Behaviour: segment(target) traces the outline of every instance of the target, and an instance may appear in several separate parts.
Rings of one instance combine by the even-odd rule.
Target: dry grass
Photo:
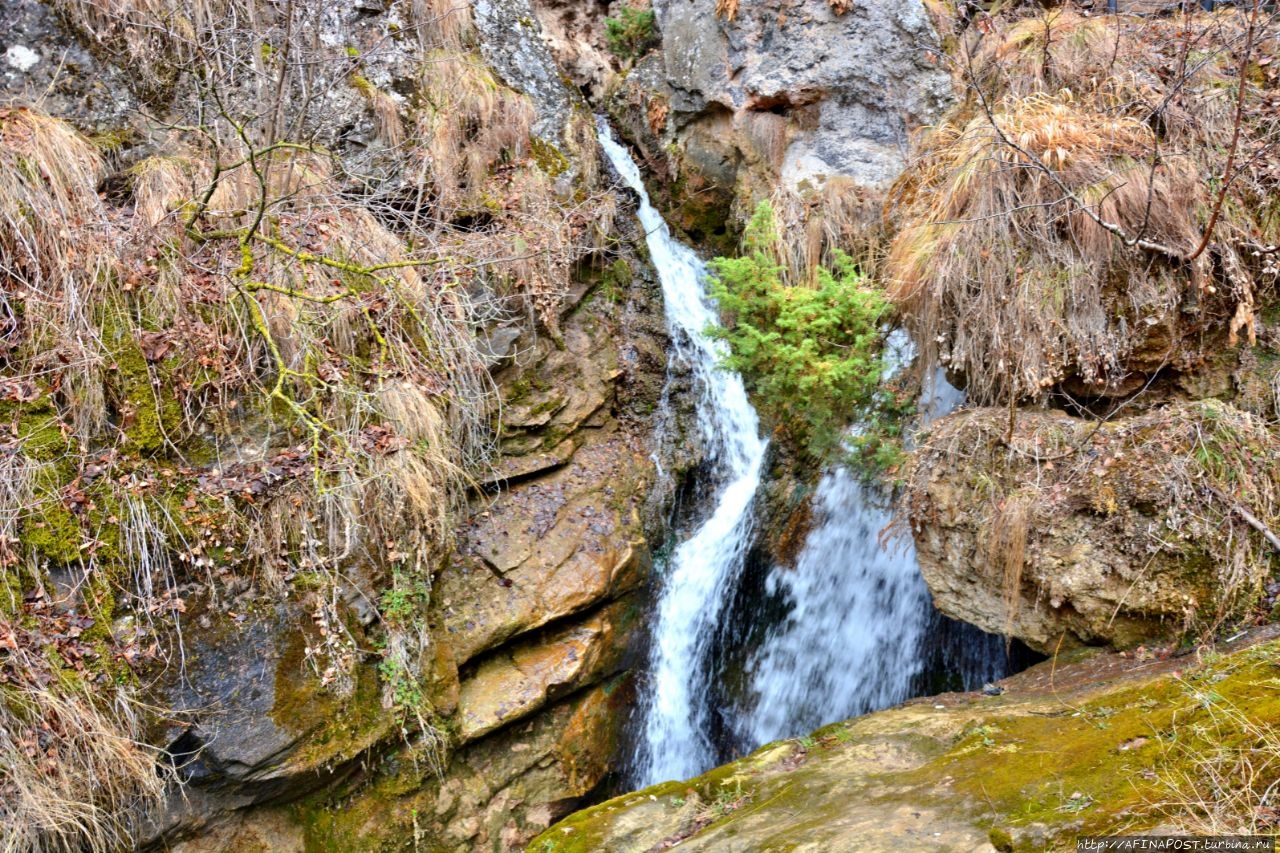
[[[421,168],[433,187],[439,217],[449,220],[461,206],[481,203],[480,193],[493,166],[503,158],[518,159],[527,153],[529,130],[533,116],[532,107],[527,98],[499,84],[489,69],[477,55],[439,52],[426,60],[423,67],[421,94],[423,108],[418,112],[414,137],[424,155]]]
[[[474,42],[474,29],[470,3],[459,0],[402,0],[409,19],[422,47],[427,50],[439,49],[460,51]]]
[[[1211,215],[1230,145],[1246,16],[1236,12],[1174,20],[1086,17],[1064,7],[1041,13],[1017,12],[995,18],[991,31],[961,50],[961,71],[976,87],[924,141],[918,157],[893,189],[888,207],[897,226],[884,273],[928,363],[940,363],[964,375],[971,398],[984,404],[1039,396],[1048,388],[1070,379],[1102,395],[1124,385],[1150,326],[1164,324],[1189,297],[1202,325],[1251,335],[1256,284],[1248,260],[1250,243],[1275,236],[1265,148],[1273,134],[1266,104],[1272,78],[1261,72],[1247,81],[1243,167],[1232,182],[1208,251],[1193,259]],[[1276,46],[1269,30],[1254,59],[1271,55]]]
[[[741,114],[738,119],[742,133],[750,143],[755,155],[763,161],[772,174],[777,174],[781,169],[788,145],[788,121],[785,116],[765,110],[749,110]]]
[[[778,225],[780,238],[775,248],[787,280],[794,284],[814,284],[818,267],[835,268],[837,251],[852,257],[864,275],[875,276],[884,239],[880,207],[883,199],[850,179],[836,176],[827,178],[818,189],[793,190],[780,186],[769,199]]]
[[[1022,581],[1026,560],[1026,552],[1029,528],[1035,524],[1034,505],[1035,499],[1033,494],[1015,493],[997,505],[990,529],[987,545],[987,559],[992,563],[1001,567],[1001,590],[1006,613],[1005,636],[1012,636],[1012,631],[1022,597]]]
[[[229,164],[222,163],[214,184],[201,183],[199,199],[203,200],[205,188],[213,186],[202,214],[219,227],[247,227],[257,218],[260,210],[274,212],[292,207],[304,208],[310,204],[329,203],[339,190],[331,158],[322,152],[290,147],[273,149],[263,153],[251,153]],[[202,167],[212,175],[213,166]]]
[[[68,677],[54,673],[43,659],[34,657],[16,642],[15,626],[0,619],[0,667],[8,676],[0,687],[0,852],[17,853],[32,851],[64,851],[68,853],[109,853],[131,847],[132,830],[161,799],[165,785],[156,768],[156,753],[141,741],[142,713],[125,688],[95,686],[91,691]]]
[[[176,215],[194,200],[211,179],[210,164],[202,159],[184,155],[150,156],[129,169],[136,214],[147,225],[157,227],[167,220],[179,225],[183,217]]]
[[[107,412],[101,389],[101,342],[92,316],[103,285],[117,261],[106,233],[105,210],[96,190],[106,172],[99,152],[69,125],[29,107],[0,108],[0,288],[0,316],[23,319],[5,331],[5,350],[21,349],[30,355],[30,364],[6,363],[11,375],[35,374],[59,389],[78,433],[85,440],[104,426]]]
[[[200,53],[215,48],[209,37],[247,11],[232,4],[231,0],[53,0],[52,4],[66,19],[119,60],[134,75],[133,82],[145,96],[162,98],[173,84],[181,66]]]
[[[1156,810],[1188,833],[1207,836],[1250,835],[1272,835],[1280,823],[1280,741],[1273,722],[1248,703],[1231,702],[1218,693],[1209,682],[1193,676],[1188,680],[1179,679],[1185,696],[1173,718],[1172,733],[1160,739],[1162,752],[1156,775],[1166,796],[1153,804]],[[1275,684],[1264,682],[1261,686],[1267,692],[1275,691]],[[1260,699],[1270,707],[1271,697],[1264,694]],[[1255,656],[1254,652],[1242,652],[1246,658]]]

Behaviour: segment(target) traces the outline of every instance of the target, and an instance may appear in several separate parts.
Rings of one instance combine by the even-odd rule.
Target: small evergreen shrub
[[[643,55],[657,45],[658,37],[655,25],[655,15],[653,11],[623,6],[616,17],[606,18],[606,42],[610,51],[621,60],[631,60]]]
[[[838,448],[846,426],[857,416],[873,427],[884,395],[878,392],[883,370],[881,320],[888,308],[885,298],[860,273],[848,255],[838,255],[833,269],[819,268],[815,287],[789,286],[783,282],[782,269],[772,249],[778,236],[772,210],[767,202],[760,203],[744,233],[744,254],[737,258],[717,258],[711,263],[715,278],[711,288],[723,314],[724,326],[711,332],[730,346],[723,366],[740,372],[766,418],[782,428],[801,447],[820,459]],[[854,443],[870,450],[869,467],[882,469],[895,463],[878,435],[865,434]]]

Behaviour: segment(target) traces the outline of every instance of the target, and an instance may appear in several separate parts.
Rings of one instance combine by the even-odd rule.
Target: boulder
[[[1207,632],[1241,612],[1253,599],[1269,569],[1272,549],[1264,531],[1277,529],[1276,496],[1280,494],[1280,442],[1261,418],[1215,400],[1179,404],[1105,422],[1080,420],[1061,412],[990,409],[962,411],[936,422],[921,439],[908,479],[904,505],[922,571],[940,611],[990,632],[1016,637],[1042,653],[1089,642],[1124,647]]]
[[[981,853],[1075,849],[1077,836],[1114,834],[1169,835],[1206,833],[1223,824],[1266,832],[1271,818],[1254,810],[1267,799],[1269,782],[1251,773],[1258,739],[1280,722],[1280,706],[1271,689],[1277,630],[1273,625],[1225,647],[1202,663],[1168,654],[1129,656],[1094,651],[1044,663],[1002,682],[1002,695],[946,694],[831,725],[803,737],[771,743],[744,758],[687,781],[671,781],[618,797],[573,815],[532,840],[526,853],[637,853],[674,848],[693,853],[780,850],[832,853],[900,849]],[[1199,780],[1217,779],[1216,795]]]

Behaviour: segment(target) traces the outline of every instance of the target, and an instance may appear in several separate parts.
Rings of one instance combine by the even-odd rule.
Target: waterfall
[[[627,151],[613,140],[606,124],[600,121],[599,142],[623,181],[641,197],[638,214],[663,292],[667,324],[672,338],[671,358],[688,365],[695,379],[697,423],[706,449],[710,491],[706,501],[711,510],[675,548],[667,562],[656,610],[649,674],[650,688],[643,709],[644,727],[636,758],[636,773],[641,784],[695,776],[716,763],[717,757],[709,738],[706,701],[708,647],[751,541],[752,503],[759,482],[766,444],[760,436],[758,419],[738,374],[716,367],[723,353],[722,344],[706,335],[706,330],[719,323],[715,307],[705,291],[707,268],[691,249],[675,240],[646,194],[638,168]]]
[[[699,483],[704,512],[659,567],[662,579],[653,625],[647,687],[637,708],[642,718],[630,781],[640,786],[698,775],[726,758],[724,747],[751,748],[773,740],[804,734],[825,724],[892,705],[916,695],[948,689],[973,689],[1010,671],[1005,642],[942,616],[933,607],[909,538],[887,543],[880,539],[892,516],[884,494],[841,466],[824,473],[814,496],[814,522],[793,569],[769,566],[762,596],[786,612],[770,625],[757,600],[730,606],[749,585],[739,581],[753,537],[752,503],[759,484],[766,445],[738,374],[718,368],[724,345],[705,334],[719,319],[705,289],[707,268],[691,249],[675,240],[646,194],[637,165],[600,120],[599,143],[624,182],[639,194],[639,217],[664,296],[672,362],[688,366],[695,382],[697,422],[709,470]],[[928,380],[919,407],[921,425],[950,412],[964,400],[939,372]],[[739,661],[745,660],[745,687],[723,691],[733,662],[721,658],[727,625],[755,625],[758,645],[743,636],[731,637]],[[886,342],[886,357],[892,366],[910,362],[914,348],[904,332],[894,332]]]
[[[749,684],[755,706],[738,714],[733,724],[739,740],[752,746],[808,732],[824,724],[895,704],[907,698],[922,665],[918,651],[929,622],[929,597],[912,552],[905,543],[881,545],[878,534],[891,521],[889,512],[877,504],[875,493],[845,468],[836,468],[823,475],[814,497],[815,521],[792,570],[774,568],[766,582],[770,594],[781,594],[793,605],[786,619],[769,633],[750,661]]]
[[[826,724],[897,704],[930,688],[974,689],[1006,672],[1002,640],[943,617],[933,607],[909,538],[883,542],[882,533],[893,519],[882,490],[867,485],[846,468],[836,467],[823,474],[814,497],[814,523],[791,570],[773,566],[765,582],[766,594],[787,601],[788,615],[770,630],[748,659],[748,694],[731,723],[737,743],[749,749],[774,740],[804,734]],[[964,398],[938,371],[927,383],[919,408],[921,426],[952,411]],[[891,365],[907,362],[913,355],[909,342],[891,337],[887,347]],[[926,673],[926,666],[941,668],[941,672]]]

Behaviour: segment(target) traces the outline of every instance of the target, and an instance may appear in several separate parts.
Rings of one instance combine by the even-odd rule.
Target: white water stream
[[[792,607],[784,621],[772,628],[748,661],[750,704],[731,721],[738,741],[753,747],[782,738],[804,734],[826,724],[894,705],[910,697],[925,662],[920,650],[935,616],[910,540],[882,541],[881,533],[893,519],[882,492],[868,486],[846,468],[836,467],[824,474],[814,496],[814,521],[793,569],[772,568],[765,584],[768,595],[784,597]],[[956,408],[964,396],[937,375],[925,394],[919,410],[925,423]],[[909,352],[890,353],[890,363],[910,360]]]
[[[674,550],[668,562],[656,612],[649,675],[651,685],[636,769],[641,784],[695,776],[716,763],[716,755],[708,736],[705,699],[707,650],[750,543],[753,501],[767,444],[759,435],[759,421],[738,374],[717,368],[723,345],[704,334],[719,318],[705,290],[707,268],[691,249],[675,240],[645,191],[637,165],[602,124],[599,142],[622,178],[640,196],[639,219],[646,233],[647,245],[662,286],[668,328],[672,336],[673,358],[690,365],[698,391],[697,420],[707,452],[712,493],[705,498],[712,511]]]
[[[663,291],[673,364],[685,363],[693,373],[698,423],[710,471],[701,481],[700,505],[708,508],[666,561],[652,632],[649,683],[640,705],[643,722],[632,771],[637,786],[699,775],[725,758],[712,741],[711,702],[723,702],[719,720],[737,747],[753,747],[777,739],[805,734],[821,725],[899,703],[920,689],[922,674],[938,675],[936,661],[925,674],[927,650],[942,648],[942,674],[970,690],[1003,671],[1004,663],[975,629],[943,621],[932,605],[909,540],[887,545],[879,537],[892,518],[882,495],[844,468],[832,468],[822,478],[814,498],[815,520],[793,570],[771,567],[764,586],[767,598],[786,601],[787,613],[747,655],[745,694],[730,700],[723,695],[713,661],[719,627],[735,615],[729,612],[753,537],[752,508],[766,447],[739,375],[717,368],[723,346],[704,333],[719,320],[706,291],[707,268],[691,249],[675,240],[646,194],[637,165],[601,121],[599,143],[625,183],[640,195],[639,216]],[[938,374],[925,393],[919,410],[925,423],[954,409],[963,397]],[[889,361],[904,365],[912,356],[906,335],[890,335]]]

